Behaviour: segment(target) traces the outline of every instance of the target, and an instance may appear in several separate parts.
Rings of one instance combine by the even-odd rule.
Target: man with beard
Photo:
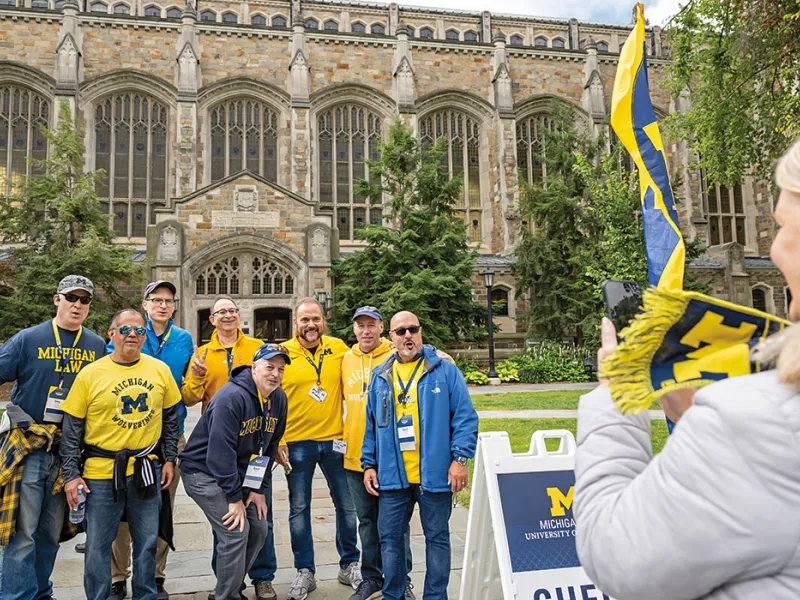
[[[336,546],[340,556],[339,582],[357,588],[361,581],[356,533],[356,515],[344,468],[344,455],[347,449],[343,439],[343,411],[341,374],[342,358],[349,348],[342,340],[324,335],[326,323],[321,304],[312,298],[303,298],[297,304],[294,322],[296,335],[285,344],[292,362],[286,369],[282,386],[288,398],[289,409],[286,429],[279,452],[280,462],[290,462],[292,468],[287,477],[290,507],[289,519],[292,549],[297,573],[288,593],[289,600],[305,600],[316,587],[314,553],[311,523],[312,481],[317,463],[323,471],[336,509]]]

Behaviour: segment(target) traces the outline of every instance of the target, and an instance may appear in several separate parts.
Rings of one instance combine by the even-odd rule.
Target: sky
[[[635,0],[396,0],[398,4],[438,8],[477,11],[489,10],[495,14],[511,14],[541,17],[574,18],[581,20],[626,24],[630,22]],[[644,0],[645,16],[652,25],[661,25],[679,10],[679,2],[686,4],[689,0]]]

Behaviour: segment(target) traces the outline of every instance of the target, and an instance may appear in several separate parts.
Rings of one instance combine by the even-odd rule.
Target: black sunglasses
[[[422,326],[416,325],[415,326],[405,327],[400,327],[393,330],[397,336],[405,336],[406,332],[412,333],[410,334],[415,335],[420,331],[421,327]]]
[[[71,303],[79,302],[84,305],[89,305],[92,301],[92,296],[81,296],[70,293],[61,293],[65,300]]]

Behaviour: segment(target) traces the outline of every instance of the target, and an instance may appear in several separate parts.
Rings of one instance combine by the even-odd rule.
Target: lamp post
[[[494,277],[495,273],[488,267],[482,274],[484,279],[484,284],[487,290],[488,324],[489,367],[489,371],[488,375],[490,380],[490,385],[499,385],[501,382],[495,370],[493,335],[493,323],[492,290],[494,282]]]
[[[315,295],[317,300],[322,307],[323,311],[327,317],[328,303],[329,298],[327,293],[324,289],[322,290],[318,290]]]

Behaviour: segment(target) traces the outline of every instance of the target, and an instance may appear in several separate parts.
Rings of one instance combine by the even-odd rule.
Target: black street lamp
[[[487,290],[488,322],[489,367],[489,371],[488,375],[493,385],[500,384],[495,368],[493,334],[492,288],[494,283],[494,277],[495,273],[489,268],[482,273],[484,280],[484,284]]]
[[[323,312],[327,314],[327,308],[329,296],[325,290],[320,290],[316,292],[316,299],[320,304],[323,310]]]

